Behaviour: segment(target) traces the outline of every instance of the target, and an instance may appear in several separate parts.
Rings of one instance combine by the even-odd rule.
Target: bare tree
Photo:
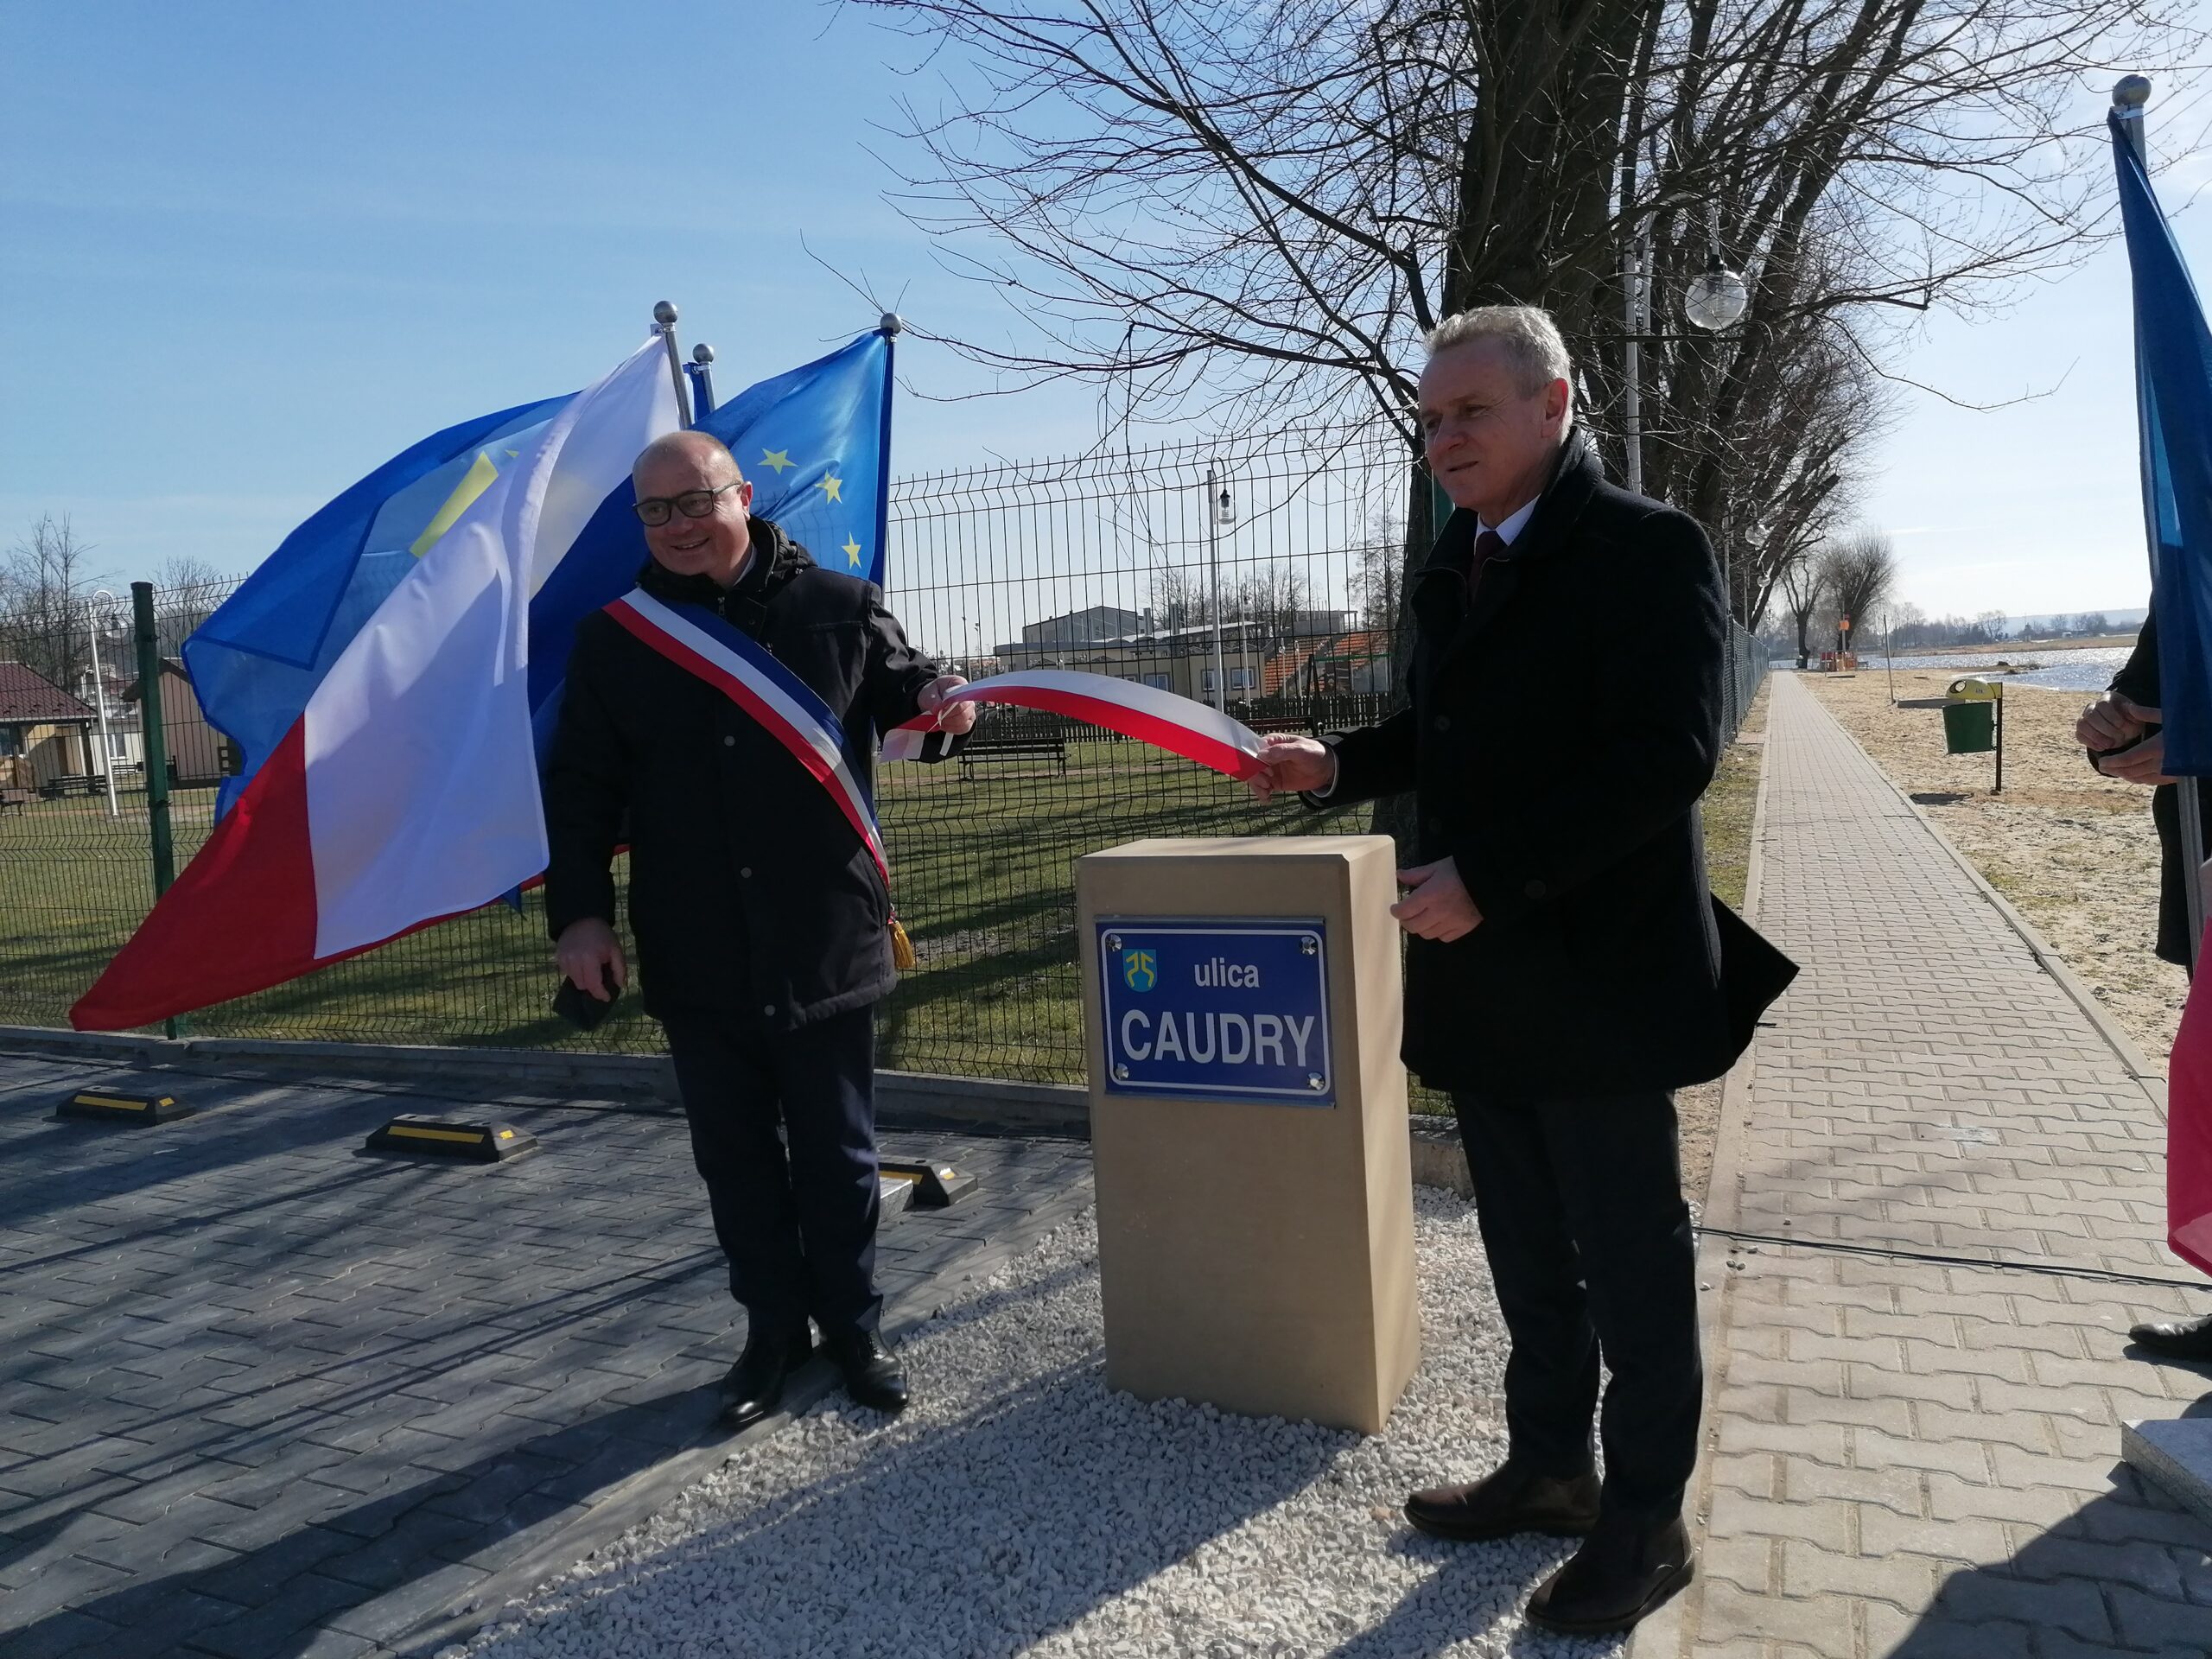
[[[1811,651],[1808,640],[1809,622],[1827,594],[1827,572],[1824,562],[1801,553],[1783,569],[1777,582],[1788,612],[1795,626],[1798,669],[1808,668]]]
[[[1871,531],[1850,535],[1831,544],[1819,560],[1821,576],[1827,596],[1838,615],[1852,618],[1855,625],[1866,626],[1878,605],[1889,595],[1896,582],[1897,564],[1893,544],[1888,535]]]
[[[231,579],[210,563],[190,555],[171,554],[164,556],[156,567],[150,580],[158,593],[171,593],[181,590],[213,588],[226,584]]]
[[[94,548],[79,538],[68,517],[45,514],[0,559],[0,659],[22,662],[62,688],[73,690],[79,667],[87,664],[86,596],[94,577],[88,561]]]
[[[1656,305],[1641,344],[1646,486],[1714,524],[1771,520],[1764,543],[1731,560],[1733,609],[1755,620],[1780,574],[1831,521],[1853,462],[1852,411],[1866,425],[1891,342],[1884,319],[1980,302],[2078,256],[2103,202],[2101,132],[2082,116],[2082,81],[2120,60],[2171,61],[2199,38],[2183,0],[861,0],[925,42],[945,80],[942,102],[904,106],[906,206],[956,267],[995,286],[1010,305],[1006,334],[954,342],[1014,385],[1073,375],[1115,379],[1127,411],[1245,413],[1275,424],[1363,407],[1394,423],[1415,455],[1414,377],[1420,333],[1468,304],[1514,300],[1551,308],[1583,366],[1586,424],[1618,459],[1626,339],[1623,270],[1631,247],[1647,247]],[[1690,327],[1681,308],[1690,283],[1715,261],[1743,273],[1748,297],[1741,323],[1716,337]],[[1409,558],[1432,540],[1427,489],[1414,488],[1405,531]]]
[[[1163,563],[1154,568],[1149,606],[1154,628],[1166,632],[1211,621],[1213,610],[1209,584],[1188,569]]]
[[[1353,594],[1366,629],[1395,632],[1402,609],[1403,568],[1401,547],[1396,541],[1370,543],[1359,550],[1353,577]]]
[[[1287,641],[1300,632],[1300,620],[1311,608],[1310,584],[1293,563],[1270,563],[1242,576],[1224,600],[1224,620],[1243,621],[1254,629],[1256,642],[1264,641],[1271,645]]]

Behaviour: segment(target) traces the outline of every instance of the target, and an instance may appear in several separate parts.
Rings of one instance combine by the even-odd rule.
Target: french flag
[[[569,401],[512,467],[505,467],[388,594],[316,686],[301,715],[187,868],[70,1014],[77,1029],[124,1030],[263,989],[499,898],[544,870],[547,848],[532,741],[528,669],[530,598],[650,442],[679,424],[663,341],[655,334],[598,384]]]

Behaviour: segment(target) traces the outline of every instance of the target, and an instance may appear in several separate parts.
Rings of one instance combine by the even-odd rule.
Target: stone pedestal
[[[1372,1433],[1381,1429],[1418,1359],[1406,1077],[1399,1055],[1402,1004],[1394,851],[1387,836],[1143,840],[1079,860],[1077,891],[1109,1384],[1147,1398],[1177,1397]]]

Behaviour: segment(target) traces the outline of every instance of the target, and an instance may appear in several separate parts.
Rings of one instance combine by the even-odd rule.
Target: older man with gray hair
[[[1697,805],[1720,754],[1727,611],[1706,535],[1687,515],[1611,486],[1573,422],[1571,362],[1552,318],[1535,308],[1495,306],[1453,315],[1429,335],[1418,404],[1429,469],[1456,507],[1408,594],[1416,624],[1407,708],[1376,727],[1322,738],[1270,737],[1255,793],[1288,790],[1334,806],[1411,791],[1418,815],[1397,917],[1409,938],[1404,1058],[1417,1076],[1452,1095],[1474,1184],[1480,1227],[1512,1347],[1505,1376],[1509,1458],[1483,1479],[1414,1493],[1405,1508],[1415,1527],[1446,1538],[1483,1541],[1528,1530],[1585,1540],[1531,1599],[1530,1620],[1562,1633],[1599,1634],[1627,1630],[1688,1583],[1694,1567],[1681,1510],[1696,1456],[1702,1386],[1692,1229],[1681,1185],[1672,1090],[1726,1071],[1795,968],[1707,893]],[[1592,1452],[1602,1360],[1611,1373],[1602,1413],[1603,1483]]]

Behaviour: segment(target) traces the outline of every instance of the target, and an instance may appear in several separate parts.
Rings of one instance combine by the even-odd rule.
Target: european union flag
[[[879,332],[864,335],[827,357],[752,387],[697,421],[696,426],[722,440],[755,488],[753,512],[774,522],[804,546],[822,567],[883,584],[888,494],[892,349],[889,336]]]
[[[2129,137],[2130,120],[2116,113],[2109,119],[2133,288],[2138,392],[2145,521],[2149,534],[2158,638],[2165,772],[2177,776],[2212,777],[2212,335],[2183,259]]]

